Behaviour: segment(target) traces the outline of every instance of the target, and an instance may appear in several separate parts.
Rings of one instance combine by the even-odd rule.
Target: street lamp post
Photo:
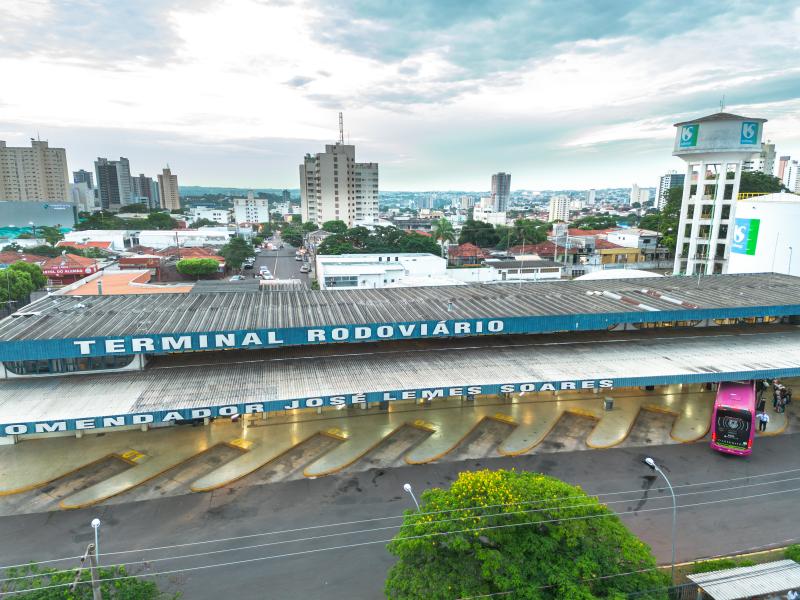
[[[32,235],[34,240],[36,240],[36,227],[34,223],[35,222],[30,221],[29,224],[32,228]]]
[[[663,471],[659,467],[652,458],[646,457],[643,462],[650,468],[662,476],[666,482],[672,497],[673,507],[672,532],[671,570],[671,579],[673,586],[675,583],[675,573],[676,549],[675,545],[676,541],[676,533],[677,513],[676,498],[673,489],[669,480]]]
[[[99,530],[101,522],[98,518],[94,518],[91,522],[91,525],[94,530],[95,543],[94,546],[95,558],[98,565],[99,565]]]
[[[418,513],[420,510],[420,506],[418,501],[413,491],[411,484],[407,483],[406,482],[403,486],[404,491],[408,493],[412,498],[416,506]]]

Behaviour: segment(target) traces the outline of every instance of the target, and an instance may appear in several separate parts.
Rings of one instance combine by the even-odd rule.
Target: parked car
[[[261,267],[260,265],[259,272],[262,273],[268,273],[270,272],[268,267],[266,265],[262,265]]]
[[[264,272],[266,273],[261,273],[261,279],[269,281],[270,280],[274,280],[274,278],[272,274],[268,272]]]
[[[243,266],[244,269],[252,269],[254,268],[254,264],[251,262],[245,262]]]
[[[234,275],[228,279],[230,280],[228,281],[241,281],[245,279],[246,278],[242,275]]]
[[[297,254],[295,256],[295,260],[298,261],[303,261],[303,259],[301,255]]]
[[[310,265],[306,263],[301,266],[300,271],[302,273],[310,273],[311,269]]]

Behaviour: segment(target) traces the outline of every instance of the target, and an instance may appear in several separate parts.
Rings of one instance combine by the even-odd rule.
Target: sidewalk
[[[507,399],[486,396],[469,401],[458,398],[438,399],[422,406],[411,401],[390,403],[388,410],[354,408],[256,417],[237,423],[219,420],[206,427],[174,427],[93,435],[27,440],[16,445],[0,447],[0,514],[4,511],[2,496],[25,493],[35,496],[37,489],[71,474],[88,471],[113,456],[128,466],[90,485],[68,491],[60,501],[61,508],[78,508],[95,504],[169,475],[175,493],[202,492],[222,488],[280,460],[292,461],[286,478],[318,477],[350,468],[358,469],[371,454],[379,458],[370,465],[387,467],[400,461],[413,465],[447,460],[457,452],[458,459],[557,451],[561,449],[588,449],[700,441],[708,432],[714,393],[695,386],[674,385],[653,390],[621,389],[599,394],[588,392],[535,393],[515,395]],[[784,415],[770,410],[771,422],[765,436],[800,430],[800,416],[794,402]],[[471,440],[489,423],[504,424],[494,428],[490,446],[471,446]],[[204,463],[196,458],[220,446],[233,449],[220,454],[226,458]],[[316,455],[297,451],[321,435],[327,440]],[[392,439],[407,431],[416,431],[409,445],[389,446]],[[193,461],[191,475],[178,476],[187,461]],[[610,411],[604,405],[605,399],[614,400]]]

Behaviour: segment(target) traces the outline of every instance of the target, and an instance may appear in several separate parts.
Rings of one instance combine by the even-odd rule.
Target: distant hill
[[[214,194],[218,194],[241,197],[247,196],[248,191],[269,193],[281,195],[283,191],[283,188],[278,189],[274,188],[242,188],[220,187],[192,186],[179,186],[179,192],[182,197],[200,196]],[[298,188],[288,190],[292,196],[299,196],[300,192]]]

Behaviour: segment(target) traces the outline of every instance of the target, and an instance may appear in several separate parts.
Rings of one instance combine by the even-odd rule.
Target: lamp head
[[[405,483],[403,486],[404,491],[410,494],[412,493],[412,487],[409,483]]]
[[[647,466],[653,470],[657,469],[656,468],[656,464],[655,461],[651,458],[650,457],[646,457],[643,461]]]
[[[97,518],[94,518],[91,522],[91,526],[96,529],[97,528],[101,525],[101,521]]]

